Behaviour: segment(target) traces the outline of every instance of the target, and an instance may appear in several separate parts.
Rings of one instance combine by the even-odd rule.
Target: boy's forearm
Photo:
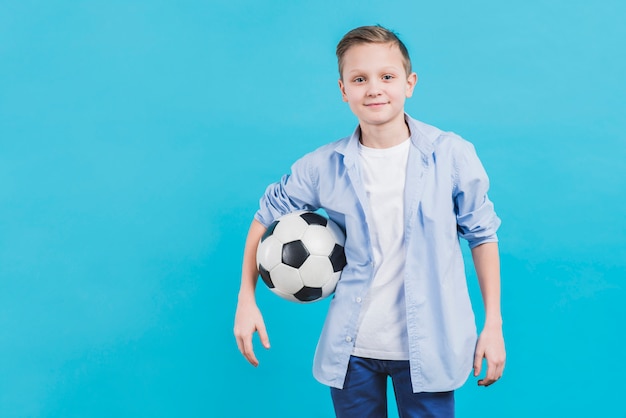
[[[501,303],[500,266],[498,244],[494,242],[479,245],[472,249],[472,255],[483,299],[485,311],[485,327],[502,327]]]
[[[238,347],[243,356],[254,366],[258,366],[259,362],[255,355],[252,341],[254,333],[258,333],[260,339],[265,349],[270,347],[269,339],[261,313],[256,304],[255,291],[258,278],[258,271],[256,265],[256,253],[259,242],[266,229],[262,224],[254,220],[251,225],[248,233],[244,250],[241,282],[235,318],[234,333]]]
[[[255,299],[255,290],[258,279],[258,271],[256,263],[256,253],[259,242],[266,229],[260,222],[253,220],[249,229],[245,245],[242,268],[242,274],[239,295],[239,300],[246,299]]]

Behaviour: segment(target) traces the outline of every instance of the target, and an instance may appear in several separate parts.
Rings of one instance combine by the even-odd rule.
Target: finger
[[[491,385],[499,380],[499,378],[489,378],[485,377],[485,378],[478,381],[478,385],[480,386],[484,386],[486,387]]]
[[[253,332],[244,332],[236,328],[235,331],[236,342],[239,350],[244,357],[255,367],[258,365],[258,361],[255,356],[254,353],[252,341]]]
[[[266,330],[265,324],[264,324],[262,320],[258,325],[257,330],[260,340],[262,344],[266,349],[270,349],[270,343],[268,334]]]
[[[499,362],[496,366],[495,377],[496,381],[501,379],[503,375],[504,369],[504,362],[500,363]]]
[[[245,355],[245,346],[244,342],[246,338],[246,334],[237,327],[235,327],[234,332],[234,334],[236,342],[238,349],[242,355]]]
[[[484,378],[479,380],[478,383],[479,386],[485,386],[485,387],[489,386],[494,383],[497,379],[493,377],[493,371],[490,375],[490,373],[488,370]],[[489,366],[486,367],[489,368]]]
[[[257,367],[259,363],[255,355],[253,348],[252,339],[252,335],[242,338],[242,353],[247,360],[255,367]]]
[[[478,384],[479,386],[483,386],[485,387],[489,386],[495,382],[495,380],[493,380],[485,378],[480,380],[479,379]]]
[[[487,367],[485,379],[492,383],[496,381],[497,379],[497,368],[495,363],[491,361],[487,360]]]
[[[497,360],[487,364],[490,370],[487,374],[489,378],[493,379],[495,381],[499,380],[502,377],[504,369],[504,363],[505,363],[504,359],[500,359],[502,360]]]
[[[482,379],[477,383],[481,386],[489,386],[496,382],[501,378],[502,374],[502,367],[495,363],[489,363],[488,361],[487,368],[486,377]]]
[[[239,350],[242,355],[243,353],[243,344],[242,339],[238,336],[236,334],[236,342],[238,349]]]

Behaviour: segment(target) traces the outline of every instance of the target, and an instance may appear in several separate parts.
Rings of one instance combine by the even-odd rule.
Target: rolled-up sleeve
[[[478,157],[472,144],[466,141],[462,141],[456,151],[454,158],[455,180],[454,195],[458,232],[461,237],[468,241],[470,248],[489,242],[497,242],[498,240],[496,232],[502,222],[495,212],[493,203],[489,199],[487,194],[489,187],[489,179]]]
[[[259,209],[255,215],[255,219],[265,226],[269,226],[274,220],[283,215],[298,210],[309,210],[313,211],[319,209],[319,203],[317,181],[317,174],[314,163],[311,159],[310,155],[306,155],[291,166],[291,173],[283,176],[280,181],[269,185],[260,200],[259,205]]]

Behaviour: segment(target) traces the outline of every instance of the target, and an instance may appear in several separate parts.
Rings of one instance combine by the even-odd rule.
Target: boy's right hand
[[[239,350],[246,359],[256,368],[259,363],[253,351],[252,338],[255,331],[258,332],[261,343],[267,349],[271,348],[262,315],[258,307],[254,301],[248,302],[239,301],[236,312],[235,319],[234,333]]]

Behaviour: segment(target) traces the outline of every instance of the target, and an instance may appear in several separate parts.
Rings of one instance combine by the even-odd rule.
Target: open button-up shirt
[[[413,392],[433,392],[454,390],[464,384],[471,370],[477,335],[474,316],[468,292],[459,237],[468,241],[470,248],[488,242],[497,242],[496,230],[501,224],[487,195],[489,184],[488,177],[471,144],[458,136],[417,121],[406,115],[411,137],[404,201],[406,261],[404,279],[408,341]],[[347,262],[329,306],[329,310],[316,350],[313,372],[317,380],[332,387],[342,388],[356,335],[361,304],[368,292],[373,276],[374,267],[368,223],[370,208],[362,183],[358,161],[358,143],[361,131],[358,127],[352,135],[322,147],[306,155],[293,164],[290,174],[267,188],[254,219],[266,226],[282,215],[297,210],[316,210],[321,208],[346,231],[345,251]]]

